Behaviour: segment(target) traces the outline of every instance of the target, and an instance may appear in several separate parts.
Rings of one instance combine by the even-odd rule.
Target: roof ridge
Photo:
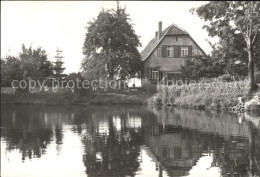
[[[162,35],[160,39],[159,42],[162,38],[164,36],[165,36],[170,29],[172,25],[170,25],[166,28],[164,29],[166,30],[165,33],[164,32],[163,36]],[[168,29],[167,30],[167,28],[168,28]]]
[[[170,24],[173,25],[183,31],[189,34],[187,31],[176,24],[174,23]]]

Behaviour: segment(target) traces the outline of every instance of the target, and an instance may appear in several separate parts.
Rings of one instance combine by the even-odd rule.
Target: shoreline
[[[83,95],[75,94],[69,94],[65,95],[59,94],[54,94],[50,95],[46,94],[38,95],[40,94],[31,94],[15,95],[11,95],[1,94],[1,104],[45,104],[52,105],[56,104],[63,105],[90,105],[109,104],[118,105],[116,104],[133,105],[133,104],[140,105],[146,105],[146,100],[147,100],[149,96],[145,94],[90,94],[82,96]]]
[[[242,112],[258,112],[258,109],[254,110],[244,110],[236,109],[235,111],[228,105],[223,106],[215,105],[196,104],[196,105],[186,103],[184,104],[177,103],[171,104],[160,104],[149,101],[157,94],[148,94],[144,92],[140,93],[136,92],[137,93],[130,93],[126,94],[118,93],[112,93],[92,94],[80,95],[76,93],[68,94],[1,94],[1,104],[33,104],[56,105],[143,105],[150,106],[148,105],[159,106],[163,106],[182,109],[190,109],[206,111],[207,110],[213,110],[223,112],[233,112],[237,113]]]

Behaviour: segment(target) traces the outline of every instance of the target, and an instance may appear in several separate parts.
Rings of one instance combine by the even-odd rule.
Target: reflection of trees
[[[2,132],[2,135],[7,145],[7,150],[10,151],[14,149],[19,149],[22,155],[22,160],[25,160],[26,157],[30,158],[30,159],[34,157],[39,158],[44,153],[48,143],[50,143],[52,135],[52,131],[44,126],[44,121],[38,118],[37,112],[33,109],[29,109],[25,107],[21,106],[17,106],[10,109],[6,107],[2,108],[1,115],[2,126],[5,128]]]
[[[58,153],[59,154],[61,150],[62,141],[63,137],[62,127],[58,125],[55,126],[55,131],[56,145],[56,149]]]
[[[239,122],[236,115],[231,114],[208,112],[210,111],[169,110],[163,107],[163,110],[151,109],[151,112],[139,107],[95,106],[70,106],[66,107],[62,106],[31,106],[2,107],[1,113],[2,127],[1,137],[7,146],[7,150],[19,149],[24,159],[37,157],[38,158],[47,151],[48,144],[55,143],[58,154],[62,150],[64,136],[63,131],[71,131],[82,137],[82,141],[84,149],[83,158],[83,162],[86,168],[86,173],[90,176],[134,176],[138,170],[140,162],[140,145],[148,145],[155,160],[157,170],[162,174],[162,170],[166,170],[169,176],[180,176],[187,175],[191,169],[204,154],[212,154],[213,158],[212,166],[220,167],[222,176],[230,176],[237,174],[241,176],[247,176],[247,174],[256,175],[260,160],[260,136],[259,123],[255,118],[253,119],[247,115]]]
[[[139,162],[138,157],[140,153],[140,149],[141,127],[140,121],[134,122],[140,118],[136,117],[127,117],[126,114],[120,114],[114,117],[107,114],[104,115],[93,112],[91,122],[87,127],[87,131],[82,140],[85,146],[85,153],[83,157],[83,161],[86,167],[86,173],[91,176],[127,176],[125,175],[133,176],[137,170],[139,166]]]
[[[248,137],[249,133],[249,130],[246,122],[239,123],[237,119],[237,115],[233,114],[226,113],[220,112],[220,113],[208,111],[186,110],[169,110],[166,108],[162,108],[164,109],[153,109],[152,111],[156,114],[158,118],[157,122],[161,124],[165,124],[177,126],[180,126],[191,129],[200,130],[201,132],[217,134],[224,136],[231,136],[229,135]]]
[[[1,130],[1,135],[5,142],[7,151],[10,151],[14,149],[19,149],[22,155],[22,160],[26,160],[26,157],[30,158],[40,158],[45,152],[48,145],[55,139],[57,146],[57,151],[59,152],[63,137],[62,132],[62,122],[65,114],[60,115],[53,110],[53,112],[41,106],[30,105],[30,107],[24,105],[8,106],[6,105],[2,107],[1,116],[1,126],[5,128]]]

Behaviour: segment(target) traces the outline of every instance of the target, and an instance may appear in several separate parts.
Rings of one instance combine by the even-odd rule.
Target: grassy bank
[[[113,94],[108,94],[94,95],[92,99],[91,100],[91,104],[145,104],[147,99],[148,98],[146,94],[117,94],[111,93]]]
[[[166,86],[162,85],[158,86],[157,90],[157,94],[152,97],[148,99],[148,104],[177,106],[187,108],[204,109],[227,110],[231,107],[237,106],[239,102],[238,99],[240,97],[246,97],[247,93],[247,83],[243,82],[228,82],[230,83],[222,82],[217,83],[213,83],[193,84],[181,86]],[[245,108],[248,110],[255,111],[260,111],[260,103],[258,99],[255,99],[254,103]],[[260,98],[260,91],[255,94]]]
[[[32,103],[51,104],[71,104],[84,103],[88,103],[91,101],[89,101],[91,97],[89,96],[85,96],[83,97],[77,94],[32,94],[26,93],[28,94],[1,94],[1,103]]]
[[[30,103],[51,104],[145,104],[148,97],[146,94],[121,94],[113,93],[93,94],[81,95],[76,93],[66,94],[32,94],[26,93],[28,94],[1,94],[1,103]]]

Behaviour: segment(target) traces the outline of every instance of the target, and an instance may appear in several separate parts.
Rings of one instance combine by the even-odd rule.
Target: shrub
[[[229,82],[232,81],[231,75],[229,74],[225,74],[221,76],[222,80],[225,81]]]
[[[225,110],[229,107],[237,105],[238,101],[238,97],[245,96],[247,93],[247,83],[240,81],[238,82],[216,82],[206,83],[194,84],[179,86],[166,86],[162,85],[158,86],[158,90],[156,95],[152,97],[149,103],[156,104],[164,104],[164,105],[168,104],[177,105],[183,107],[192,107],[198,109],[208,108],[220,110],[219,109]]]
[[[158,93],[148,99],[147,102],[148,105],[162,105],[162,100],[160,94],[161,93]]]
[[[146,93],[148,93],[152,94],[157,92],[157,85],[155,84],[145,84],[144,83],[143,88]]]

